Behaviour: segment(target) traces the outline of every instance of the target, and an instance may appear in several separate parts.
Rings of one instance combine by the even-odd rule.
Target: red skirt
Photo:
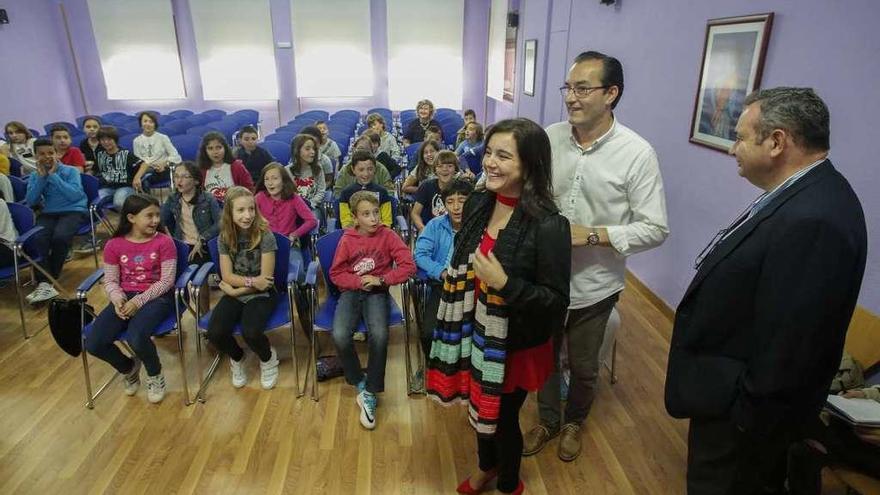
[[[552,338],[545,343],[538,346],[511,352],[507,356],[505,367],[505,372],[502,393],[513,393],[518,387],[530,392],[539,391],[554,370],[554,356]]]

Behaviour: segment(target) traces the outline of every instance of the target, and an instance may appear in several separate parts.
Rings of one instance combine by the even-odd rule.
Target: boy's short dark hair
[[[65,126],[60,124],[54,124],[50,129],[49,135],[53,137],[56,132],[67,132],[69,135],[70,133],[69,129]]]
[[[445,202],[448,197],[458,194],[467,197],[473,192],[474,187],[470,180],[459,178],[455,178],[446,189],[440,191],[441,199]]]
[[[54,146],[50,139],[42,138],[38,138],[34,141],[33,146],[34,152],[36,152],[37,148],[44,146],[52,147],[54,150]]]
[[[320,144],[323,138],[321,131],[317,128],[316,124],[314,125],[306,126],[302,128],[299,132],[301,134],[306,134],[311,136],[315,138],[318,142]]]
[[[259,135],[258,131],[257,130],[254,126],[250,125],[245,125],[240,129],[239,134],[243,134],[247,133]]]
[[[354,151],[351,155],[350,163],[353,170],[357,163],[364,161],[368,161],[372,162],[375,167],[376,163],[376,160],[372,153],[360,149]]]
[[[119,140],[119,136],[118,131],[115,126],[101,126],[98,131],[96,136],[99,140],[105,138],[111,139],[118,144]]]
[[[322,124],[326,125],[327,123],[325,121],[321,120],[317,120],[314,124],[315,128],[316,127]]]
[[[86,122],[90,120],[94,120],[100,127],[102,124],[100,117],[95,115],[88,115],[83,118],[83,121],[82,126],[84,127]]]
[[[464,116],[466,117],[470,115],[471,116],[475,119],[476,117],[475,111],[472,109],[468,109],[464,111]]]
[[[432,125],[428,126],[427,131],[438,134],[442,135],[442,131],[440,127],[439,126],[435,124],[430,124]]]

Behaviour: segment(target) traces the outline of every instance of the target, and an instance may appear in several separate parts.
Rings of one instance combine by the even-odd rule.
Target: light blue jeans
[[[99,200],[111,195],[113,196],[113,204],[116,209],[121,209],[126,198],[136,191],[131,187],[120,187],[118,188],[103,188],[99,189],[98,194]]]

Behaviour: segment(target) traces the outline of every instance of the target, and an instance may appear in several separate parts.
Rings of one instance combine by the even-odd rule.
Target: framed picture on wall
[[[534,96],[534,92],[536,71],[537,39],[525,40],[524,51],[524,64],[523,91],[525,95]]]
[[[696,95],[691,125],[690,142],[727,152],[735,141],[735,128],[739,117],[743,110],[743,103],[746,96],[759,87],[774,13],[752,15],[708,20],[707,24],[698,90]]]

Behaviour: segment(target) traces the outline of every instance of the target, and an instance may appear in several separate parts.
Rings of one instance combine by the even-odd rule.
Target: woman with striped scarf
[[[569,221],[559,213],[552,195],[550,144],[546,133],[535,123],[525,118],[499,121],[487,131],[483,167],[486,176],[485,190],[472,193],[465,206],[461,228],[455,239],[454,252],[446,276],[428,363],[427,388],[429,395],[442,403],[467,402],[470,423],[476,431],[480,468],[458,486],[458,493],[481,493],[497,476],[497,489],[503,493],[522,493],[524,486],[519,478],[520,456],[523,441],[519,423],[519,412],[529,391],[537,391],[554,369],[551,335],[561,330],[569,299],[571,242]]]

